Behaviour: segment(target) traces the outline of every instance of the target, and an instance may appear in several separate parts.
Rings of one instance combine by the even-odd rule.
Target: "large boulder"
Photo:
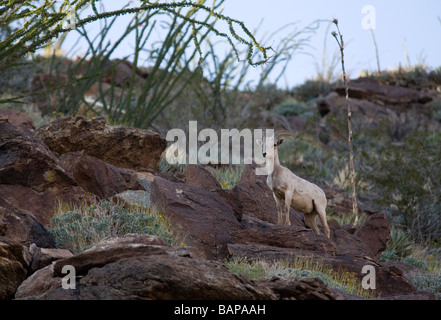
[[[395,86],[384,84],[373,78],[359,78],[349,82],[348,86],[349,88],[349,97],[363,100],[378,101],[392,105],[404,105],[412,103],[425,103],[429,102],[433,99],[424,92],[413,89],[400,86]],[[342,96],[345,96],[345,86],[337,86],[334,90]]]
[[[378,213],[369,216],[357,229],[354,235],[366,244],[370,252],[370,256],[378,259],[383,251],[386,249],[387,243],[391,237],[390,232],[389,223],[385,214]]]
[[[49,265],[54,261],[70,257],[74,255],[68,250],[66,249],[42,248],[33,243],[29,248],[29,251],[32,257],[31,262],[29,266],[29,272],[32,273]]]
[[[199,248],[210,259],[217,258],[222,259],[226,257],[227,253],[226,244],[232,242],[231,233],[240,228],[240,222],[235,214],[234,209],[224,198],[215,192],[200,188],[191,186],[181,182],[176,182],[164,179],[160,177],[155,177],[151,187],[151,204],[152,208],[163,215],[168,217],[172,222],[173,228],[173,233],[186,244]]]
[[[34,243],[35,244],[41,247],[47,248],[51,248],[55,247],[55,240],[48,232],[44,226],[37,220],[33,214],[28,211],[19,209],[14,206],[8,201],[0,197],[0,236],[8,238],[17,242],[24,246],[28,246]]]
[[[320,280],[315,278],[309,278],[299,279],[288,281],[283,281],[279,278],[275,277],[266,285],[273,290],[280,300],[341,300],[344,298],[337,294],[336,294]]]
[[[30,136],[33,134],[28,130],[23,128],[16,125],[12,124],[8,118],[4,117],[0,117],[0,143],[20,136]]]
[[[136,171],[130,169],[118,168],[99,159],[91,156],[85,155],[80,152],[66,153],[60,157],[62,165],[71,173],[80,186],[87,192],[89,192],[101,198],[107,198],[127,190],[142,190],[144,189],[137,179]]]
[[[60,156],[65,153],[80,151],[87,155],[98,158],[117,167],[132,169],[149,169],[158,170],[159,166],[159,160],[167,145],[166,140],[162,138],[159,134],[149,130],[144,130],[119,126],[106,125],[105,120],[102,118],[87,120],[83,117],[79,116],[74,118],[69,117],[56,120],[47,125],[42,127],[35,131],[35,137],[42,140],[56,156]]]
[[[35,128],[33,120],[27,115],[21,112],[15,110],[7,109],[0,109],[0,118],[7,119],[7,121],[13,125],[18,127],[20,131],[22,131],[24,134],[31,135]]]
[[[28,272],[27,270],[31,259],[29,252],[26,247],[15,241],[2,237],[0,237],[0,300],[9,299],[13,298],[19,285],[24,281],[27,276]]]
[[[71,174],[63,168],[59,160],[40,140],[27,136],[10,134],[13,130],[9,126],[5,126],[4,122],[0,122],[0,136],[2,136],[2,132],[6,132],[9,139],[0,140],[0,197],[8,201],[17,208],[32,212],[35,216],[43,225],[47,226],[53,214],[54,209],[59,201],[70,202],[79,202],[84,199],[86,193],[77,183]]]
[[[352,124],[354,132],[360,132],[364,130],[373,130],[384,129],[386,124],[390,135],[395,139],[400,140],[410,132],[417,130],[423,127],[429,130],[440,130],[440,123],[432,118],[432,111],[422,103],[409,99],[406,103],[398,104],[392,100],[388,99],[379,99],[376,94],[372,94],[369,99],[364,99],[356,95],[350,93],[352,112]],[[334,141],[341,141],[341,130],[346,125],[347,119],[346,97],[334,92],[332,92],[317,103],[319,111],[326,119],[321,123],[325,126],[321,130],[320,140],[328,144]]]
[[[218,300],[231,299],[253,300],[258,299],[277,299],[272,290],[262,285],[232,275],[224,265],[219,262],[206,260],[192,256],[192,251],[185,248],[173,248],[168,246],[161,240],[152,236],[128,235],[120,238],[105,239],[96,246],[73,257],[56,261],[55,263],[38,271],[32,276],[22,283],[16,294],[16,299],[78,299],[82,300],[91,299],[190,299]],[[60,271],[64,265],[74,266],[77,277],[76,289],[62,289],[62,279],[65,275]]]

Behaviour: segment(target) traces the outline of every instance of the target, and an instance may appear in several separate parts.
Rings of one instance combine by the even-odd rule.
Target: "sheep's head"
[[[262,153],[263,157],[266,157],[267,155],[272,158],[276,154],[277,150],[281,144],[286,140],[284,139],[286,138],[282,137],[287,135],[291,136],[293,135],[286,131],[278,131],[273,135],[275,136],[265,137],[264,136],[262,140],[256,138],[256,143],[260,146],[262,147]]]

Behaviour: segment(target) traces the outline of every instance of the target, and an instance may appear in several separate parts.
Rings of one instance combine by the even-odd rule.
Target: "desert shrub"
[[[48,231],[56,238],[57,247],[70,250],[75,253],[81,252],[94,245],[104,238],[110,236],[120,236],[126,234],[133,233],[157,235],[169,243],[172,243],[173,238],[169,228],[169,224],[162,216],[151,214],[149,210],[144,208],[135,208],[127,209],[118,205],[114,205],[104,201],[96,205],[85,205],[63,212],[63,209],[51,219],[51,227]]]
[[[354,274],[344,271],[334,271],[329,267],[320,262],[313,261],[311,257],[293,257],[292,261],[278,261],[270,262],[263,260],[250,260],[246,258],[235,258],[225,261],[225,264],[232,273],[240,276],[244,276],[252,280],[259,281],[266,281],[276,277],[287,279],[308,278],[316,278],[322,280],[325,284],[331,288],[340,290],[347,293],[369,298],[373,298],[373,294],[367,290],[364,290],[361,286],[361,282]]]
[[[391,238],[387,244],[386,250],[382,254],[383,259],[388,260],[400,260],[409,256],[412,252],[414,242],[411,238],[409,234],[402,230],[392,226],[390,230]]]
[[[439,270],[434,270],[433,272],[423,273],[416,273],[412,275],[410,280],[419,291],[430,291],[435,294],[436,299],[441,300],[441,274]]]
[[[223,166],[211,171],[214,171],[213,174],[223,189],[231,190],[232,188],[240,182],[241,176],[243,171],[245,167],[244,165],[232,165],[230,166]]]
[[[432,115],[433,119],[441,122],[441,99],[435,99],[430,102],[426,104],[425,105],[426,108],[429,108],[432,113]]]
[[[279,104],[274,107],[273,111],[283,116],[298,116],[307,118],[307,117],[311,115],[311,113],[308,108],[306,104],[293,99],[288,99]]]
[[[400,86],[414,88],[419,90],[426,88],[434,88],[441,83],[441,72],[439,68],[429,71],[428,66],[421,64],[410,66],[404,67],[400,64],[396,69],[378,72],[374,73],[366,72],[365,76],[373,77],[377,79],[383,83],[395,86]]]
[[[439,67],[433,70],[429,73],[429,80],[437,84],[441,84],[441,67]]]
[[[433,241],[441,237],[441,168],[438,164],[441,160],[441,150],[438,146],[441,142],[441,134],[421,131],[408,134],[401,143],[394,143],[394,141],[382,138],[377,139],[377,145],[372,148],[367,147],[364,151],[360,151],[360,156],[363,178],[371,187],[371,192],[377,197],[377,201],[388,214],[395,224],[404,227],[415,241],[422,242]]]
[[[317,80],[308,80],[304,83],[295,87],[292,91],[293,98],[299,101],[307,102],[311,100],[319,97],[323,97],[330,93],[332,89],[332,85],[330,82]]]

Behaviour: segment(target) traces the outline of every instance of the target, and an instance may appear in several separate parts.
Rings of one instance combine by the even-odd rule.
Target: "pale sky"
[[[396,68],[398,64],[407,65],[406,51],[411,64],[423,63],[432,68],[441,67],[441,61],[441,2],[437,0],[422,0],[418,1],[404,0],[389,0],[385,1],[373,0],[309,0],[305,1],[291,0],[225,0],[223,14],[244,22],[250,30],[254,30],[260,25],[257,38],[267,35],[288,24],[296,22],[299,29],[303,28],[315,21],[321,19],[338,19],[340,28],[346,43],[345,56],[346,68],[352,79],[359,76],[361,70],[376,70],[377,66],[375,51],[370,31],[363,29],[362,24],[363,18],[366,22],[366,14],[361,13],[365,5],[375,9],[375,28],[374,33],[378,47],[381,69]],[[326,36],[326,56],[329,61],[338,51],[337,43],[330,34],[335,28],[331,28],[326,34],[327,24],[322,23],[320,28],[310,38],[310,47],[305,50],[307,54],[296,54],[285,73],[283,78],[279,85],[290,88],[316,76],[317,70],[321,66],[324,41]],[[101,0],[107,10],[120,8],[125,1]],[[131,48],[130,44],[122,46],[113,57],[120,57],[130,54]],[[73,42],[73,35],[65,41],[63,48],[67,51]],[[269,41],[268,45],[276,46],[280,38],[276,37]],[[124,20],[118,24],[119,31],[123,30]],[[88,30],[95,31],[97,26],[89,25]],[[335,70],[338,74],[342,70],[339,64]],[[256,67],[253,72],[258,73],[261,69]],[[77,53],[82,51],[77,45]],[[122,19],[129,19],[127,15]]]

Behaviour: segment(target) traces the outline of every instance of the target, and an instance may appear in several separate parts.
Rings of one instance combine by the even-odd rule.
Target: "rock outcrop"
[[[0,236],[0,300],[13,298],[18,287],[26,278],[28,274],[27,270],[30,262],[30,254],[26,247],[14,241]]]
[[[360,226],[341,225],[335,220],[329,220],[331,239],[316,234],[305,225],[302,214],[290,209],[292,226],[277,226],[277,212],[274,199],[266,184],[266,176],[256,176],[254,165],[247,165],[238,184],[231,190],[223,190],[217,180],[201,166],[190,165],[181,173],[157,173],[160,156],[165,147],[165,140],[151,131],[109,126],[101,119],[87,120],[81,117],[57,120],[37,130],[35,136],[4,119],[0,121],[0,276],[0,299],[247,299],[309,299],[332,300],[358,298],[330,289],[319,279],[274,279],[256,282],[231,274],[224,264],[226,258],[245,258],[249,260],[280,261],[290,262],[299,257],[306,257],[330,267],[335,271],[352,273],[361,280],[364,276],[362,270],[365,265],[373,266],[376,273],[376,292],[389,299],[434,298],[428,292],[419,292],[407,278],[404,270],[399,264],[381,263],[378,259],[391,236],[386,215],[380,213],[369,215]],[[171,246],[156,236],[132,234],[104,239],[92,248],[77,254],[61,249],[55,249],[55,241],[47,230],[57,202],[93,201],[96,197],[124,204],[149,207],[162,215],[170,222],[177,246]],[[329,188],[324,189],[330,206],[335,213],[345,213],[351,204],[344,190]],[[65,266],[74,266],[76,289],[66,289],[62,287]]]
[[[67,153],[79,151],[86,155],[95,157],[117,167],[132,169],[149,169],[158,170],[159,166],[159,160],[163,151],[164,151],[168,143],[159,134],[152,131],[118,126],[111,126],[106,124],[103,118],[87,120],[83,117],[79,116],[74,118],[70,117],[59,119],[54,121],[48,125],[42,127],[35,131],[35,137],[43,141],[55,155],[60,156]]]
[[[73,299],[77,300],[100,299],[159,299],[163,300],[190,299],[217,300],[232,299],[240,300],[277,299],[272,290],[263,285],[232,275],[222,263],[193,257],[191,251],[184,248],[172,248],[168,246],[160,239],[153,236],[128,235],[119,239],[115,238],[105,239],[96,246],[73,257],[59,260],[52,265],[45,267],[23,282],[16,294],[16,299]],[[62,289],[62,274],[61,270],[64,265],[73,265],[77,271],[78,280],[75,289]]]
[[[0,197],[6,200],[19,209],[29,211],[33,213],[39,222],[47,226],[53,213],[53,211],[58,201],[73,202],[78,201],[86,195],[85,191],[80,187],[71,174],[63,168],[58,158],[40,140],[20,134],[16,127],[12,128],[10,124],[0,121],[0,136],[2,139],[0,142]]]

